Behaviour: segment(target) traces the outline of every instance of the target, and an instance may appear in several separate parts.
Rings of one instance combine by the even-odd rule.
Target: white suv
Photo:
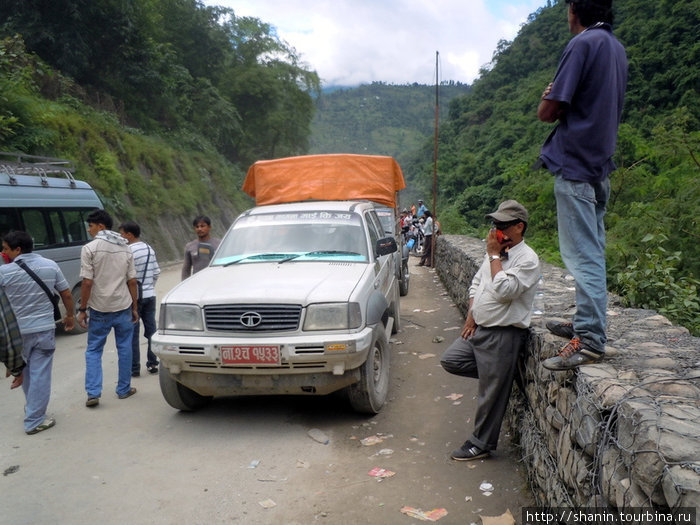
[[[398,249],[394,238],[385,237],[373,203],[366,201],[309,201],[253,207],[239,216],[223,239],[210,266],[184,281],[165,296],[161,305],[159,329],[151,343],[161,362],[160,377],[161,390],[168,404],[180,410],[195,410],[217,395],[254,394],[327,394],[344,388],[354,410],[366,413],[378,413],[388,394],[390,362],[389,336],[400,328],[399,285],[391,256]]]

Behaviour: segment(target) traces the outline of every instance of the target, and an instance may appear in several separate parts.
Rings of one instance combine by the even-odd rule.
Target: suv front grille
[[[204,307],[205,319],[207,330],[216,331],[249,332],[269,332],[294,331],[298,328],[301,315],[301,306],[297,305],[217,305]]]

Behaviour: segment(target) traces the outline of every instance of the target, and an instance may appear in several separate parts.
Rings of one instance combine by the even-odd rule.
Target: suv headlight
[[[362,321],[359,303],[321,303],[308,305],[303,329],[307,331],[330,330],[349,329],[360,328]]]
[[[170,330],[203,331],[203,324],[201,310],[198,306],[194,305],[172,304],[163,304],[161,307],[161,325],[163,329]]]

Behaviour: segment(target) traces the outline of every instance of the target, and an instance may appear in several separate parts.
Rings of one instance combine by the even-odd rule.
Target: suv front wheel
[[[161,365],[159,373],[159,379],[161,391],[167,403],[174,408],[183,411],[194,411],[206,405],[212,400],[212,396],[203,396],[188,388],[176,381],[165,367]]]
[[[375,335],[366,361],[361,367],[361,378],[359,382],[347,387],[348,398],[353,409],[358,412],[370,414],[378,414],[387,398],[389,386],[390,357],[389,344],[382,326],[380,322],[375,331]]]

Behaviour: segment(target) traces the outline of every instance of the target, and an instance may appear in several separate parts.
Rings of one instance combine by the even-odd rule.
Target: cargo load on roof
[[[275,204],[308,200],[344,200],[367,199],[394,208],[396,204],[396,192],[406,187],[400,166],[392,157],[384,156],[343,154],[326,154],[293,157],[255,162],[248,170],[242,190],[255,199],[256,205]]]

